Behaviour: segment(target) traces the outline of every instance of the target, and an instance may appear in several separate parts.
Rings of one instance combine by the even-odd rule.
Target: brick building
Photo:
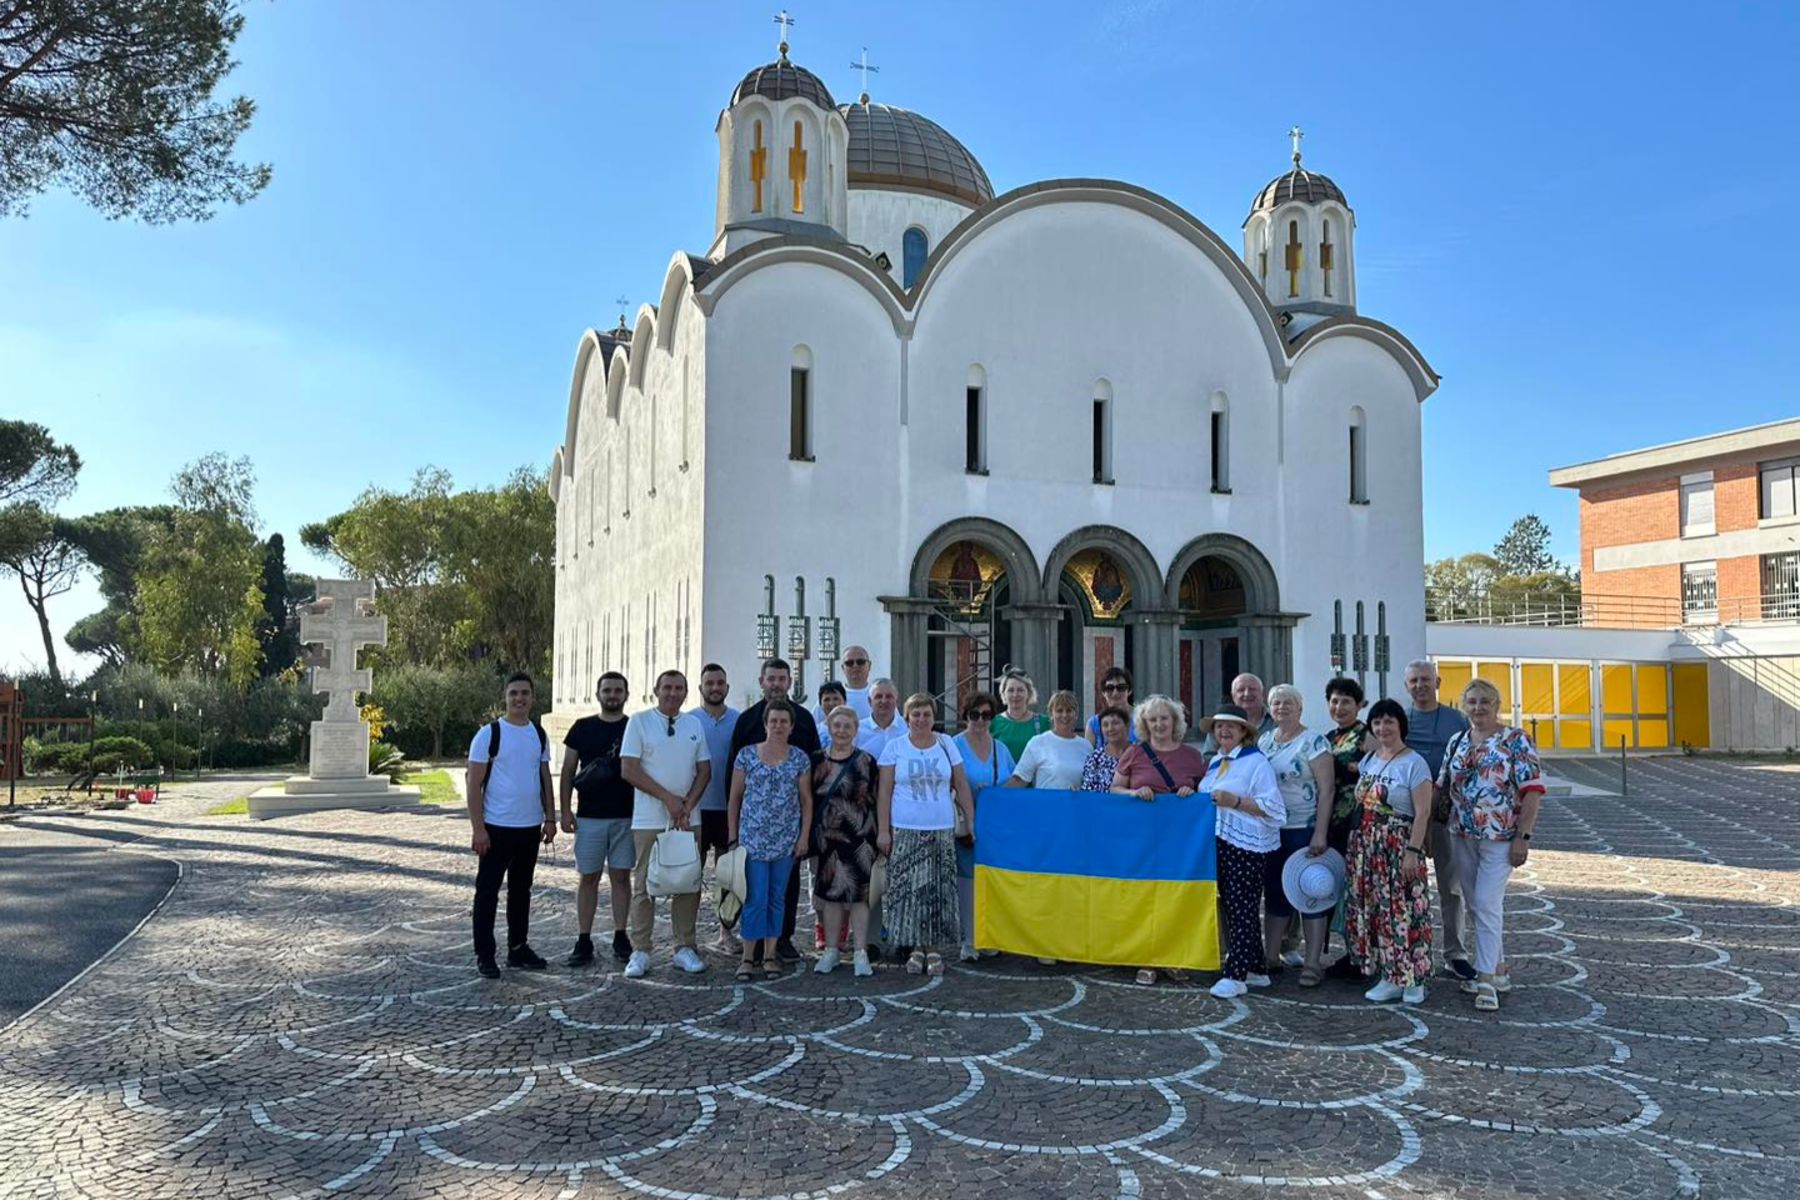
[[[1581,570],[1584,606],[1606,611],[1609,624],[1648,628],[1800,619],[1800,418],[1628,452],[1550,472],[1551,484],[1580,490]]]

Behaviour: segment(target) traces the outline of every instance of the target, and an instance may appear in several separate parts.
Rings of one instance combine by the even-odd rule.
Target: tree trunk
[[[37,618],[46,655],[46,668],[59,695],[65,690],[56,655],[53,635],[47,616],[47,606],[43,596],[34,596],[22,572],[19,583],[26,600]]]

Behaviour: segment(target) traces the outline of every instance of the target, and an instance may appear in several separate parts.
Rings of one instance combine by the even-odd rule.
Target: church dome
[[[894,187],[935,192],[977,207],[994,199],[994,191],[984,168],[960,141],[930,119],[911,111],[880,103],[861,103],[839,106],[849,128],[847,180],[851,187]]]
[[[731,107],[754,94],[772,100],[805,99],[827,110],[837,107],[824,82],[811,72],[791,62],[784,53],[780,59],[752,70],[740,82],[732,94]]]
[[[1348,207],[1348,203],[1340,187],[1327,176],[1296,167],[1269,182],[1258,194],[1252,206],[1251,213],[1270,211],[1290,201],[1312,204],[1334,202]]]

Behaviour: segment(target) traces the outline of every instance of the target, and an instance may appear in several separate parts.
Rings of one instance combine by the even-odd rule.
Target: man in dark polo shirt
[[[590,964],[594,956],[591,933],[597,907],[601,873],[610,876],[614,958],[628,961],[633,948],[626,930],[631,900],[631,875],[636,859],[631,827],[635,789],[623,779],[619,767],[619,751],[627,724],[623,710],[629,691],[627,677],[613,670],[601,675],[596,689],[601,712],[575,720],[564,740],[565,749],[560,780],[561,828],[575,835],[575,858],[580,877],[578,892],[579,937],[565,964],[572,967]],[[580,787],[576,787],[576,776],[595,762],[601,764]],[[571,792],[578,793],[577,805],[571,810]]]
[[[788,699],[792,681],[791,668],[783,659],[773,658],[763,664],[759,677],[763,698],[740,714],[734,730],[731,746],[731,760],[735,761],[738,751],[747,746],[759,745],[766,740],[764,717],[769,699]],[[800,859],[796,858],[789,879],[784,902],[784,915],[781,936],[777,944],[777,954],[785,962],[799,961],[800,955],[793,941],[797,923],[797,906],[800,884]],[[790,744],[809,754],[817,754],[822,747],[812,713],[800,705],[794,705],[794,726],[789,738]]]

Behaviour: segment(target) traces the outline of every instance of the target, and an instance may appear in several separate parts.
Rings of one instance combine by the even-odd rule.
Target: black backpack
[[[501,719],[496,719],[490,724],[489,755],[486,772],[483,778],[484,793],[499,753],[502,739]],[[548,740],[547,733],[539,722],[533,717],[531,723],[537,734],[540,745],[540,754],[548,750]],[[539,776],[541,793],[542,787],[542,772]]]

